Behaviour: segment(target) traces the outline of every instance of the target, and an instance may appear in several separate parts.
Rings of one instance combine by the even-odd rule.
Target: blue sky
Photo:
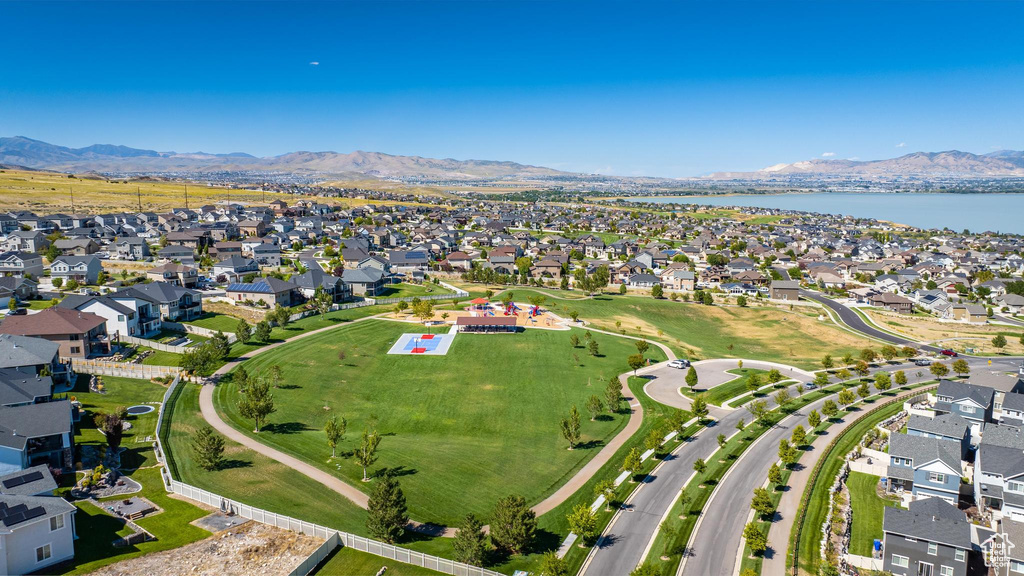
[[[5,39],[0,88],[0,135],[23,135],[69,146],[110,143],[162,150],[279,154],[297,150],[369,151],[439,157],[511,160],[568,170],[635,175],[688,176],[720,170],[746,170],[816,157],[876,159],[913,151],[1023,149],[1024,137],[1024,2],[922,3],[822,2],[808,3],[403,2],[223,3],[134,2],[0,3]]]

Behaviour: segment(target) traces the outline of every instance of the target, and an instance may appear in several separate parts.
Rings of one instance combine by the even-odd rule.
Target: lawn
[[[331,312],[322,317],[318,314],[312,315],[290,323],[284,327],[272,327],[269,343],[281,342],[310,331],[346,323],[353,320],[393,310],[391,306],[365,306],[357,308],[348,309]],[[247,343],[236,342],[231,346],[230,355],[236,358],[262,347],[268,343],[251,341]],[[231,326],[230,332],[234,332],[235,326]],[[237,325],[237,319],[233,320]]]
[[[577,311],[582,319],[602,329],[658,340],[673,347],[681,357],[692,359],[717,358],[744,358],[775,361],[808,369],[817,369],[821,358],[827,353],[839,358],[846,353],[856,354],[865,347],[873,345],[873,341],[839,329],[829,322],[819,321],[815,310],[799,308],[789,311],[766,307],[741,307],[706,306],[640,296],[600,295],[592,299],[568,302],[549,298],[545,306],[567,318],[570,311]],[[524,288],[511,288],[514,295],[519,301],[539,292]]]
[[[150,401],[160,401],[166,390],[163,386],[147,380],[111,377],[105,376],[101,377],[105,393],[88,392],[89,375],[79,375],[74,390],[69,394],[80,402],[84,411],[76,432],[75,443],[80,447],[86,445],[106,445],[105,437],[95,429],[94,420],[95,414],[99,412],[110,412],[119,407],[128,407]],[[154,409],[151,413],[128,417],[128,421],[133,426],[123,434],[122,447],[126,449],[122,456],[122,467],[129,468],[155,464],[151,442],[155,435],[157,413]]]
[[[390,576],[434,576],[442,573],[417,566],[394,561],[347,547],[340,547],[312,573],[318,576],[376,576],[382,567],[387,567],[386,574]]]
[[[898,507],[898,502],[879,497],[876,492],[880,477],[858,472],[850,472],[847,483],[850,494],[850,504],[853,512],[852,517],[850,547],[850,553],[863,556],[870,556],[873,548],[873,539],[882,537],[884,509],[888,507]]]
[[[238,325],[239,318],[225,314],[209,312],[204,312],[200,317],[184,323],[212,330],[218,330],[225,333],[234,333]]]
[[[179,366],[182,355],[177,353],[155,350],[144,346],[140,346],[137,353],[141,353],[147,351],[152,350],[152,354],[146,357],[142,362],[145,365],[174,366]]]
[[[389,284],[377,297],[383,298],[396,298],[421,297],[431,295],[445,295],[454,293],[442,286],[431,283],[418,284],[408,283]]]
[[[768,373],[768,371],[758,369],[738,368],[726,371],[729,373],[737,375],[737,378],[714,387],[709,390],[706,398],[709,403],[718,406],[722,406],[726,401],[743,394],[748,391],[746,385],[749,375],[754,374],[760,376]],[[767,381],[762,377],[761,382],[762,386],[766,385]],[[701,386],[698,384],[698,392]]]
[[[342,330],[326,332],[260,355],[244,365],[251,373],[266,374],[272,365],[281,365],[285,384],[274,391],[277,410],[262,433],[252,434],[253,423],[242,419],[237,412],[238,387],[224,382],[214,394],[219,411],[238,429],[330,471],[364,489],[360,468],[351,458],[332,459],[321,428],[329,417],[336,414],[348,420],[348,433],[337,449],[342,455],[355,449],[363,428],[374,427],[383,435],[377,463],[368,470],[372,475],[387,470],[400,476],[413,518],[452,525],[469,512],[488,515],[496,500],[509,494],[521,494],[533,505],[562,484],[620,430],[626,419],[623,415],[604,415],[591,422],[583,404],[591,394],[602,395],[607,379],[629,370],[624,359],[637,350],[630,341],[597,333],[601,356],[591,357],[584,348],[572,349],[565,331],[528,330],[512,335],[458,335],[446,356],[390,356],[385,353],[402,333],[416,330],[412,325],[372,320]],[[559,422],[574,404],[581,412],[582,443],[570,451],[559,431]],[[659,350],[647,352],[656,361],[664,358]]]

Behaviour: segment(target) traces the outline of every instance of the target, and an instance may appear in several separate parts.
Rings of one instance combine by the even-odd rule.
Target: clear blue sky
[[[690,176],[718,170],[746,170],[832,154],[837,158],[883,159],[912,151],[964,150],[981,153],[1000,148],[1024,149],[1024,3],[721,2],[648,4],[639,2],[405,2],[363,3],[246,3],[186,4],[174,2],[101,3],[0,3],[5,48],[0,69],[0,135],[23,135],[69,146],[110,143],[162,150],[279,154],[297,150],[368,150],[421,156],[510,160],[570,170],[635,175]]]

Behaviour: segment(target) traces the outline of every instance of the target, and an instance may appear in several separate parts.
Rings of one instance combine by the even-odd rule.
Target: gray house
[[[957,442],[961,447],[961,460],[966,457],[971,448],[970,441],[970,425],[967,420],[956,414],[941,414],[932,418],[918,415],[911,415],[907,423],[907,434],[913,436],[920,436],[950,440]]]
[[[975,500],[981,511],[997,511],[1003,516],[1024,521],[1024,434],[1015,426],[996,425],[990,424],[986,428],[976,453],[974,483]]]
[[[937,498],[929,498],[924,500],[911,502],[908,510],[891,507],[885,507],[883,523],[883,549],[884,559],[883,570],[898,576],[967,576],[968,557],[972,551],[972,530],[965,514],[953,506]]]
[[[362,267],[360,268],[344,270],[342,279],[351,289],[352,294],[368,296],[376,296],[384,287],[384,273],[380,270],[374,267]]]
[[[911,492],[915,499],[938,497],[953,504],[959,503],[959,488],[962,474],[961,459],[961,446],[956,441],[938,438],[905,434],[891,434],[889,445],[890,462],[887,471],[888,482],[887,489],[891,492]]]
[[[994,421],[993,416],[994,400],[996,391],[992,388],[955,381],[942,380],[936,390],[936,402],[933,409],[938,413],[950,413],[959,415],[969,421],[972,427],[972,434],[977,435],[985,423]]]

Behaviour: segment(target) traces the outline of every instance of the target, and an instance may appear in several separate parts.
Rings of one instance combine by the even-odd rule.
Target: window
[[[952,567],[946,566],[941,566],[940,569],[940,576],[953,576],[954,574],[954,570]]]
[[[1010,571],[1017,573],[1024,573],[1024,563],[1016,561],[1010,561]]]
[[[961,405],[960,408],[963,413],[968,414],[973,414],[975,411],[975,407],[967,405]]]
[[[965,561],[965,550],[961,549],[956,549],[955,554],[955,560],[959,562],[961,562]]]
[[[1020,493],[1024,493],[1024,482],[1016,481],[1007,481],[1006,486],[1007,491]]]
[[[45,561],[51,557],[51,544],[46,544],[46,545],[36,548],[36,561],[37,563]]]
[[[933,472],[929,474],[929,481],[937,483],[945,483],[945,474],[937,473]]]
[[[64,528],[64,519],[63,515],[58,515],[60,516],[55,516],[50,518],[50,531],[55,531]]]
[[[70,349],[72,354],[77,354],[81,352],[81,348],[76,346],[77,347],[71,347]]]
[[[928,546],[928,552],[926,552],[930,555],[937,555],[937,544],[935,543],[929,543]]]
[[[909,561],[908,557],[892,554],[892,564],[894,567],[907,568],[909,565]]]
[[[121,322],[125,321],[125,315],[119,314],[117,317],[118,321]]]

